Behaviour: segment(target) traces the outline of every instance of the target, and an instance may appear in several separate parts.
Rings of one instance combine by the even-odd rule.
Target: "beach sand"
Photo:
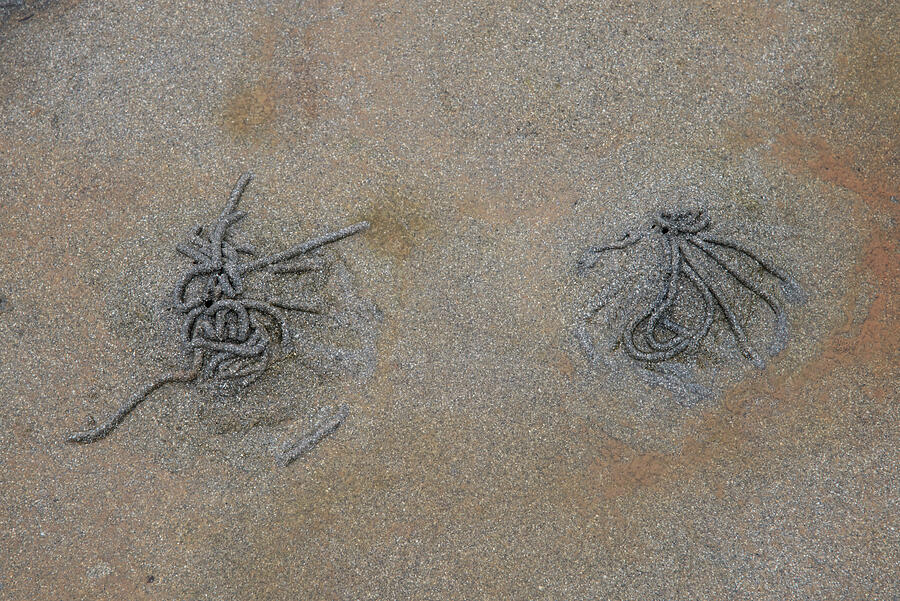
[[[894,600],[900,596],[900,413],[898,377],[900,10],[895,1],[699,2],[171,2],[151,4],[29,1],[0,11],[0,400],[0,600],[577,599]],[[652,211],[686,203],[708,206],[715,231],[771,257],[805,288],[807,302],[787,307],[791,341],[761,372],[740,356],[720,317],[695,361],[712,394],[689,402],[647,381],[641,367],[609,348],[610,368],[589,361],[574,335],[578,312],[606,280],[641,269],[639,258],[615,257],[581,277],[574,267],[583,250],[645,223]],[[353,356],[285,357],[250,387],[226,399],[199,385],[172,385],[157,392],[107,438],[90,445],[65,444],[64,436],[110,414],[136,389],[185,361],[167,299],[189,262],[174,249],[193,225],[215,220],[240,173],[256,173],[243,200],[242,235],[269,252],[365,218],[373,227],[328,249],[341,279],[264,281],[282,291],[305,284],[335,307],[362,306],[358,327],[308,316],[291,321],[298,332]],[[285,469],[275,464],[274,449],[301,436],[318,408],[347,402],[350,416],[334,434]],[[772,324],[763,304],[740,304],[762,349]]]

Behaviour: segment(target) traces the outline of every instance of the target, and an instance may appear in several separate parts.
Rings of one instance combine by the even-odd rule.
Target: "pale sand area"
[[[448,2],[123,3],[35,2],[0,11],[0,347],[0,599],[499,599],[896,599],[900,594],[900,406],[898,402],[898,289],[900,10],[896,2]],[[618,270],[638,269],[626,259],[609,260],[585,278],[574,271],[582,249],[645,222],[649,211],[684,202],[708,205],[715,230],[772,257],[810,293],[805,306],[788,306],[789,347],[759,372],[740,357],[720,318],[696,361],[714,394],[689,405],[649,382],[617,352],[612,370],[589,364],[573,333],[576,316],[587,299]],[[108,438],[88,446],[66,445],[64,435],[110,413],[138,387],[183,363],[176,320],[164,305],[188,261],[174,250],[191,226],[215,219],[239,174],[254,170],[240,232],[271,252],[321,232],[367,219],[373,228],[331,248],[350,279],[318,290],[337,308],[352,298],[371,309],[359,330],[304,317],[291,323],[312,339],[357,352],[354,361],[290,356],[230,401],[191,385],[161,389]],[[317,408],[347,402],[350,416],[332,436],[286,469],[277,466],[272,452],[285,440],[299,438]],[[754,341],[764,349],[771,321],[762,305],[742,304]]]

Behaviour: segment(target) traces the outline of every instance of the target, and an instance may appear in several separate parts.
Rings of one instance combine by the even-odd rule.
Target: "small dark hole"
[[[153,575],[148,575],[146,581],[148,583],[153,583],[155,580],[155,576]]]
[[[669,228],[667,227],[663,227],[661,232],[665,234],[669,232]]]

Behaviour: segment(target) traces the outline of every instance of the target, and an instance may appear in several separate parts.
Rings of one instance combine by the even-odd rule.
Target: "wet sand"
[[[900,427],[897,391],[900,186],[898,8],[894,2],[479,3],[174,3],[136,8],[128,3],[34,2],[0,11],[0,441],[0,599],[895,599],[900,593]],[[720,319],[697,361],[714,394],[691,403],[641,377],[640,368],[619,360],[608,370],[588,361],[574,334],[578,311],[617,269],[635,269],[619,258],[581,278],[574,267],[583,250],[641,224],[653,210],[685,202],[708,205],[714,230],[774,258],[808,292],[807,304],[787,307],[792,339],[761,372],[741,358]],[[242,205],[250,213],[239,231],[271,252],[365,218],[373,227],[329,249],[335,277],[262,283],[284,291],[293,283],[328,300],[335,318],[292,321],[303,335],[343,352],[288,356],[233,399],[193,385],[166,387],[141,406],[108,439],[86,446],[64,444],[65,435],[113,412],[134,390],[184,362],[167,298],[188,263],[174,248],[192,226],[214,220],[240,173],[256,173]],[[273,454],[283,441],[299,439],[318,408],[347,402],[350,416],[333,435],[284,469]],[[769,322],[762,307],[745,304],[753,340],[763,346]],[[348,306],[367,308],[355,327],[337,316]]]

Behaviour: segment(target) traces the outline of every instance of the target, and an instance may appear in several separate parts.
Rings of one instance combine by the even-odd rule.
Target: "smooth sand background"
[[[900,594],[900,458],[898,454],[898,127],[900,10],[896,2],[447,2],[32,2],[0,13],[0,291],[6,299],[0,326],[0,599],[837,599],[896,600]],[[793,335],[789,348],[759,373],[740,360],[726,336],[713,337],[705,353],[719,380],[714,396],[687,407],[629,370],[602,371],[588,364],[573,335],[574,316],[607,274],[576,278],[573,264],[586,245],[615,237],[676,196],[689,189],[712,211],[716,229],[778,259],[811,293],[807,305],[788,309]],[[229,405],[192,386],[163,389],[105,441],[83,447],[62,444],[63,435],[109,413],[140,384],[182,361],[164,301],[186,262],[173,249],[190,226],[213,219],[240,172],[257,173],[246,200],[245,235],[268,250],[365,217],[374,227],[332,249],[371,316],[356,333],[315,322],[294,322],[322,340],[360,351],[356,364],[287,360]],[[306,458],[283,470],[271,458],[275,444],[298,434],[318,406],[346,401],[353,407],[347,423]]]

